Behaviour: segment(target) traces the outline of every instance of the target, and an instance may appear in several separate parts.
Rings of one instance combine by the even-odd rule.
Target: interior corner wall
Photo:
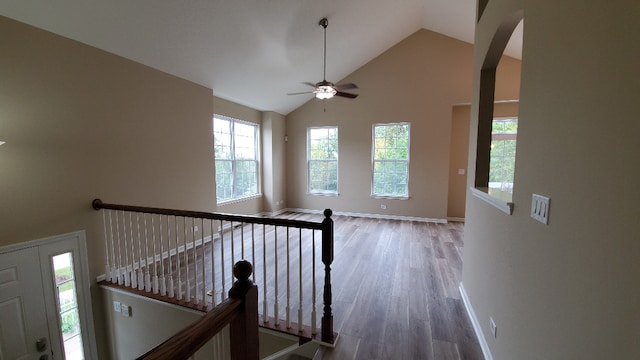
[[[469,160],[469,183],[473,184],[475,154],[479,76],[486,51],[493,35],[503,19],[515,11],[524,10],[524,33],[518,139],[513,197],[514,211],[510,216],[468,193],[466,211],[463,284],[493,358],[497,360],[520,359],[640,359],[640,313],[637,308],[640,291],[638,285],[640,242],[633,225],[640,222],[638,180],[640,173],[639,143],[640,127],[635,106],[640,89],[640,71],[637,65],[640,3],[616,1],[604,5],[598,2],[535,0],[490,0],[476,28],[473,95]],[[545,225],[530,218],[531,196],[535,193],[550,197],[549,224]],[[498,329],[495,339],[489,330],[489,317],[494,319]]]
[[[0,149],[0,247],[83,229],[86,230],[90,278],[94,279],[104,271],[101,214],[91,208],[92,199],[100,196],[105,202],[211,211],[215,210],[212,143],[211,132],[212,90],[125,59],[0,16],[0,139],[6,142]],[[100,294],[92,283],[92,298],[99,356],[108,359]]]
[[[465,201],[467,185],[467,156],[469,140],[469,129],[470,109],[470,105],[458,105],[452,107],[452,123],[450,151],[448,194],[447,219],[463,219],[465,215]]]
[[[263,112],[262,121],[262,177],[263,201],[262,203],[264,212],[274,213],[285,208],[286,182],[285,171],[286,167],[285,148],[285,117],[275,112]]]

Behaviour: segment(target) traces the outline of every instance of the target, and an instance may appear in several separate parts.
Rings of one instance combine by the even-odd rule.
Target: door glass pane
[[[57,292],[58,296],[57,303],[66,360],[80,360],[84,359],[81,332],[78,311],[77,295],[75,278],[73,270],[73,257],[71,252],[69,252],[52,257]]]

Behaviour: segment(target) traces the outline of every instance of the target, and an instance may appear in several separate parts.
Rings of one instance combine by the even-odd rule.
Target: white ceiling
[[[327,40],[327,80],[337,82],[422,27],[471,43],[474,35],[475,0],[187,0],[0,0],[0,14],[93,46],[211,88],[216,96],[264,111],[275,111],[285,115],[310,99],[311,95],[288,96],[287,93],[310,90],[303,82],[319,82],[322,78],[323,30],[317,23],[324,17],[328,17]],[[520,57],[516,50],[510,50],[510,55]]]

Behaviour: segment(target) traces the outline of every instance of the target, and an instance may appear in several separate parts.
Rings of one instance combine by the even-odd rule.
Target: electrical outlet
[[[497,326],[493,318],[491,316],[490,318],[490,330],[494,337],[495,339],[497,336]]]
[[[127,305],[123,304],[121,306],[121,312],[122,316],[129,317],[131,316],[131,307]]]
[[[199,230],[199,229],[198,225],[194,225],[196,226],[193,226],[193,230],[194,232],[198,232]]]
[[[386,210],[387,208],[386,204],[381,204],[381,209]]]
[[[121,303],[117,301],[113,301],[113,308],[115,312],[121,312]]]

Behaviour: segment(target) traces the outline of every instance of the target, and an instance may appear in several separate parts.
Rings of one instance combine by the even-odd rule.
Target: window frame
[[[411,122],[398,122],[396,123],[377,123],[372,125],[371,170],[371,193],[370,197],[376,199],[393,199],[406,200],[410,198],[409,183],[410,185],[410,168],[411,136]],[[376,161],[381,162],[381,160],[376,160],[376,139],[375,135],[377,127],[381,127],[383,126],[387,127],[396,126],[407,126],[407,155],[406,159],[385,160],[382,162],[392,162],[396,163],[401,162],[406,163],[406,195],[397,195],[381,193],[375,193]]]
[[[212,132],[214,143],[213,149],[214,151],[214,165],[216,168],[216,201],[217,205],[222,205],[239,201],[258,197],[262,196],[261,185],[262,178],[261,173],[260,141],[261,131],[260,124],[219,114],[214,114],[212,121]],[[236,124],[254,127],[254,159],[237,159],[236,138]],[[238,162],[250,161],[254,163],[255,169],[255,193],[244,195],[236,196],[238,180]],[[216,119],[230,122],[228,144],[229,148],[230,158],[218,159],[216,156],[216,136],[215,125]],[[231,163],[231,197],[220,199],[218,188],[218,161],[227,161]]]
[[[489,158],[489,177],[488,188],[493,191],[500,191],[510,193],[512,194],[515,174],[515,159],[517,147],[517,135],[518,133],[517,128],[519,124],[518,116],[501,116],[492,118],[492,126],[490,148],[491,148]],[[513,159],[513,164],[514,170],[512,174],[511,182],[508,188],[504,186],[505,182],[501,182],[500,187],[491,186],[491,175],[494,170],[495,172],[492,161],[494,158],[494,141],[515,141],[516,147],[514,150]],[[494,122],[510,122],[508,121],[515,122],[516,126],[516,132],[494,132],[493,129]],[[503,153],[500,157],[503,161],[507,158]]]
[[[307,193],[311,195],[339,196],[339,130],[338,126],[313,126],[307,128],[307,142],[306,146],[307,154]],[[336,135],[336,146],[338,154],[336,155],[335,160],[331,159],[311,159],[311,130],[322,130],[324,129],[329,130],[335,129]],[[311,166],[312,162],[325,163],[331,163],[335,162],[335,167],[336,189],[335,190],[312,189],[312,183]]]

